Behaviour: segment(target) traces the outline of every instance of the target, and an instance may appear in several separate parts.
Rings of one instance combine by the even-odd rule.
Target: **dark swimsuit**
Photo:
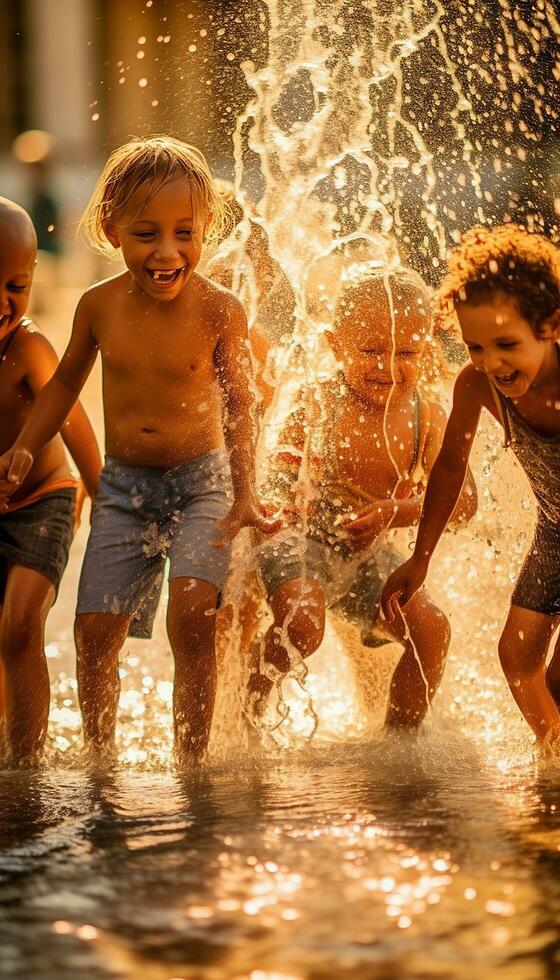
[[[535,432],[521,416],[512,401],[494,388],[498,399],[497,403],[505,433],[505,445],[511,447],[529,480],[538,504],[537,524],[533,540],[512,595],[512,604],[548,615],[560,616],[560,435],[546,436]]]
[[[43,575],[53,583],[57,595],[61,578],[68,560],[69,551],[73,536],[74,517],[76,502],[76,486],[60,486],[16,508],[0,515],[0,604],[4,598],[9,569],[13,565],[27,567]],[[0,355],[0,369],[6,358],[11,344],[21,327],[25,328],[32,325],[32,320],[22,319],[9,336]]]

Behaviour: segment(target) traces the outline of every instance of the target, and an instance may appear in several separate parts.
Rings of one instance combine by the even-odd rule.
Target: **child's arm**
[[[100,470],[102,465],[100,453],[92,427],[82,406],[78,401],[61,427],[61,435],[75,462],[88,494],[93,499],[96,495]],[[53,376],[59,363],[55,352],[47,338],[37,332],[30,335],[25,348],[25,378],[36,398]]]
[[[97,353],[97,345],[90,328],[91,318],[91,293],[87,293],[80,302],[75,316],[72,334],[69,344],[53,376],[39,392],[32,410],[15,443],[0,459],[0,500],[5,501],[23,481],[29,470],[37,453],[55,436],[68,416],[93,366]],[[94,481],[90,470],[88,480],[93,487]]]
[[[251,362],[246,318],[241,304],[231,296],[227,296],[226,324],[217,345],[215,356],[218,377],[222,389],[226,410],[224,433],[229,454],[234,495],[234,503],[227,517],[218,524],[223,534],[218,544],[222,546],[232,540],[242,527],[253,526],[268,534],[273,533],[281,527],[281,521],[268,521],[265,516],[265,509],[257,499],[255,488],[254,390],[254,381]]]
[[[97,494],[102,463],[101,455],[94,432],[88,417],[81,403],[77,401],[61,429],[61,436],[76,465],[88,495],[93,501]]]
[[[384,613],[390,619],[397,615],[399,606],[404,606],[422,585],[425,579],[432,554],[455,509],[465,482],[469,456],[485,397],[482,391],[482,384],[487,384],[486,379],[476,373],[470,364],[461,372],[455,384],[453,406],[446,428],[441,449],[430,473],[413,556],[391,575],[384,589],[382,601]]]
[[[457,501],[447,525],[453,528],[461,527],[472,519],[477,511],[478,503],[477,488],[471,470],[467,467],[465,478]],[[425,457],[426,471],[429,477],[441,450],[447,427],[448,417],[442,406],[437,403],[431,403],[431,426],[425,449]],[[424,493],[420,499],[423,507],[425,495]]]
[[[364,508],[355,520],[344,522],[350,539],[358,550],[366,549],[384,530],[414,526],[419,522],[424,504],[425,494],[418,494],[412,497],[378,500]],[[437,403],[431,403],[431,425],[424,452],[424,461],[427,473],[430,473],[441,448],[447,421],[447,417],[443,408]],[[449,521],[449,526],[460,526],[470,520],[477,511],[477,497],[476,486],[469,468],[459,498]]]

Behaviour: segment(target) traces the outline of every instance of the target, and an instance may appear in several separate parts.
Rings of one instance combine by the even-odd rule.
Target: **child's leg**
[[[120,680],[118,672],[118,657],[127,635],[131,616],[124,614],[100,613],[84,613],[76,615],[75,626],[75,639],[77,654],[78,695],[83,719],[84,739],[88,748],[102,755],[112,748],[114,742],[117,712],[120,690]]]
[[[46,619],[55,597],[55,588],[47,577],[30,568],[14,565],[9,569],[0,624],[0,645],[5,687],[5,730],[10,762],[19,762],[36,758],[42,749],[47,731],[50,696],[49,676],[44,651],[44,631]]]
[[[175,662],[173,704],[176,753],[181,762],[201,755],[207,747],[213,714],[216,688],[216,664],[215,647],[216,613],[219,589],[211,583],[191,578],[178,577],[170,581],[167,617],[167,629]]]
[[[286,637],[304,659],[317,650],[323,639],[325,624],[325,599],[320,583],[315,579],[299,577],[286,582],[277,587],[272,593],[269,600],[274,619],[264,638],[264,663],[272,666],[282,675],[290,669],[290,660],[286,645]],[[257,710],[264,705],[273,685],[273,681],[260,672],[259,666],[261,658],[262,642],[257,642],[253,648],[252,657],[253,663],[248,688]]]
[[[560,714],[547,686],[546,658],[554,630],[558,627],[560,617],[553,616],[512,605],[499,642],[499,655],[501,664],[512,694],[526,720],[541,741],[548,731],[560,723]]]
[[[560,710],[560,632],[557,637],[552,657],[548,666],[546,673],[546,681],[547,687],[556,705]],[[555,627],[559,624],[555,621]]]
[[[404,652],[396,668],[392,679],[386,721],[387,726],[393,728],[412,728],[418,726],[424,718],[442,677],[451,635],[449,624],[441,610],[432,603],[424,592],[418,592],[408,604],[403,612],[408,630],[408,636],[404,620],[391,626],[396,638],[404,644]]]

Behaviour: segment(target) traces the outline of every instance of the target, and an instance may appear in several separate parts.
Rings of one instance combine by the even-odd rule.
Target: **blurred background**
[[[237,113],[248,95],[238,63],[252,51],[264,48],[264,37],[259,32],[259,3],[215,3],[207,0],[19,0],[0,0],[0,192],[30,209],[38,233],[41,252],[34,302],[44,308],[50,299],[40,285],[43,280],[55,281],[60,288],[84,286],[105,270],[103,264],[75,241],[75,227],[100,169],[111,149],[133,136],[169,132],[203,148],[217,176],[232,176],[231,135]]]

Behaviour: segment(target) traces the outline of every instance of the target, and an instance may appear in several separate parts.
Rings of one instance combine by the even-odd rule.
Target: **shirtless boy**
[[[415,727],[421,722],[441,679],[450,637],[447,619],[422,591],[406,609],[406,630],[403,621],[383,625],[384,639],[378,629],[380,594],[386,578],[401,560],[387,539],[387,530],[416,525],[421,513],[424,481],[438,453],[445,425],[445,413],[439,405],[422,397],[418,386],[430,325],[429,300],[422,280],[408,270],[383,275],[378,271],[359,275],[344,286],[329,341],[339,362],[340,372],[313,395],[311,408],[299,407],[288,422],[272,478],[287,483],[286,495],[297,479],[306,442],[313,492],[304,540],[293,536],[264,545],[261,569],[274,620],[264,639],[264,648],[249,682],[251,705],[258,717],[272,685],[271,675],[285,673],[290,667],[288,643],[304,658],[316,651],[323,637],[326,606],[334,606],[362,628],[362,643],[373,647],[387,641],[387,635],[402,642],[404,651],[392,680],[386,723],[389,727]],[[455,512],[455,521],[467,521],[476,511],[476,491],[469,475]],[[297,498],[291,505],[299,512]]]
[[[72,454],[82,478],[82,485],[71,474],[60,437],[53,431],[12,496],[8,508],[0,516],[0,712],[3,717],[8,763],[15,764],[35,762],[40,755],[47,731],[50,695],[48,670],[44,650],[45,621],[56,596],[85,491],[94,499],[97,489],[101,461],[94,434],[79,402],[61,422],[62,439]],[[59,363],[51,345],[26,315],[37,250],[36,235],[30,218],[20,206],[0,197],[0,452],[5,452],[19,436],[40,393]]]
[[[37,451],[59,426],[76,399],[99,352],[103,367],[103,392],[107,453],[80,582],[75,633],[78,659],[78,683],[86,743],[95,756],[111,750],[119,695],[118,654],[128,634],[150,636],[166,556],[171,561],[167,628],[175,663],[174,708],[175,746],[179,760],[201,756],[208,742],[217,679],[214,647],[215,615],[229,564],[229,544],[239,529],[250,524],[270,533],[277,525],[266,520],[254,493],[252,405],[246,319],[241,305],[230,293],[196,273],[204,238],[218,232],[223,209],[204,156],[199,151],[175,139],[163,137],[132,141],[114,152],[105,166],[81,225],[92,244],[102,251],[121,250],[127,271],[91,287],[78,304],[71,340],[56,373],[9,454],[0,461],[0,473],[18,482]]]

